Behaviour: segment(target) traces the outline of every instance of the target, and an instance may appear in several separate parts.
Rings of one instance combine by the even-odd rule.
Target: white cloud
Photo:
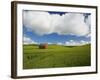
[[[51,20],[50,22],[51,18],[49,14],[50,13],[44,12],[38,12],[34,11],[36,12],[32,11],[27,11],[29,12],[24,12],[24,18],[23,16],[24,20],[23,18],[24,22],[23,20],[25,26],[32,30],[36,33],[40,35],[46,34],[46,33],[50,32],[50,24]]]
[[[66,41],[65,44],[65,46],[79,46],[89,44],[90,42],[82,40],[80,41],[69,40],[71,41]]]
[[[86,24],[89,26],[91,26],[91,16],[89,15],[86,20]]]
[[[91,34],[89,34],[86,36],[87,38],[91,37]]]
[[[26,44],[38,44],[38,43],[34,41],[30,38],[28,37],[24,37],[23,39],[23,43]]]
[[[68,46],[80,46],[88,44],[90,44],[90,41],[86,41],[82,40],[78,41],[71,40],[67,41],[64,43],[58,42],[57,45],[61,45]]]
[[[82,45],[89,44],[90,42],[91,41],[87,41],[81,40],[80,43]]]
[[[49,46],[50,45],[54,43],[48,42]]]
[[[89,32],[89,25],[87,24],[90,24],[88,20],[90,19],[87,19],[87,23],[84,22],[84,18],[83,14],[77,13],[67,13],[62,15],[62,16],[58,14],[49,14],[48,12],[36,11],[24,11],[23,21],[24,25],[25,26],[29,29],[30,29],[39,35],[41,35],[53,33],[57,33],[63,35],[70,34],[80,36],[86,36]]]
[[[58,41],[57,45],[65,45],[63,43],[59,42]]]
[[[91,29],[91,16],[89,15],[86,20],[86,24],[90,27],[88,28]],[[89,38],[87,37],[91,37],[91,30],[89,30],[89,32],[86,37]]]

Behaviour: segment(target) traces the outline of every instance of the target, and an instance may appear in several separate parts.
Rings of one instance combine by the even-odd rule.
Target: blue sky
[[[55,43],[62,43],[62,44],[65,44],[67,42],[73,41],[78,43],[82,41],[84,41],[84,42],[90,42],[91,39],[91,37],[87,35],[90,35],[90,28],[91,26],[90,26],[90,22],[88,21],[88,16],[92,15],[90,13],[71,13],[71,15],[70,14],[69,12],[53,12],[51,11],[51,12],[46,12],[46,15],[48,15],[46,17],[48,17],[47,21],[50,18],[50,20],[52,19],[52,21],[49,21],[47,23],[45,23],[46,21],[45,22],[46,18],[44,18],[45,16],[41,16],[41,15],[45,15],[45,13],[42,13],[40,12],[40,13],[38,12],[38,15],[36,13],[34,13],[35,11],[24,11],[24,13],[27,13],[27,15],[24,16],[25,18],[22,19],[24,20],[24,23],[23,23],[23,37],[25,37],[25,39],[28,38],[27,40],[25,40],[27,42],[28,39],[29,41],[33,42],[33,43],[36,42],[36,43],[54,43],[55,44]],[[71,18],[77,20],[79,19],[79,21],[80,21],[81,16],[79,15],[79,17],[77,18],[77,16],[73,16],[73,14],[80,14],[83,15],[82,20],[84,18],[83,22],[82,21],[81,22],[79,22],[79,25],[78,24],[77,22],[75,23],[74,24],[78,25],[78,26],[81,25],[81,26],[86,24],[86,26],[84,26],[89,28],[89,30],[86,30],[87,28],[84,30],[84,27],[82,27],[81,28],[79,27],[79,30],[74,30],[74,27],[72,27],[73,29],[71,30],[71,28],[68,28],[74,25],[70,25],[70,23],[72,23],[72,20],[70,19],[71,17],[68,16],[71,16],[72,15],[73,17],[75,17],[75,18]],[[59,23],[58,21],[60,19],[60,17],[62,17],[62,15],[65,15],[66,13],[67,17],[65,16],[67,18],[68,17],[69,18],[69,24],[68,25],[67,24],[65,26],[61,26],[59,27],[60,24]],[[51,27],[52,25],[55,27],[55,29],[52,29],[48,27],[48,24],[47,23],[49,23],[50,24],[50,22],[52,22],[52,25],[50,26]],[[60,30],[57,30],[58,28],[61,28],[61,29],[65,27],[66,27],[65,29],[67,30],[62,30],[60,31]],[[33,15],[35,15],[38,16],[39,15],[40,17],[34,17]],[[41,24],[42,26],[39,26],[39,23],[43,23],[43,24]],[[52,16],[54,16],[54,18],[51,18]],[[26,12],[30,12],[30,15],[29,15],[29,13]],[[46,27],[44,27],[45,26],[45,24],[47,25]],[[43,30],[43,28],[47,28]],[[67,33],[63,31],[67,31]],[[62,20],[62,23],[61,24],[63,23],[63,20]],[[26,18],[26,17],[29,17],[29,18]],[[82,31],[82,28],[83,28],[83,31]],[[51,29],[50,32],[49,29]],[[48,16],[50,15],[51,17]],[[36,20],[35,22],[34,19]],[[31,12],[33,12],[32,14]],[[64,20],[66,20],[65,18]],[[44,20],[44,22],[42,20]],[[34,23],[36,23],[35,25]],[[58,23],[59,25],[57,25]],[[43,28],[41,28],[43,26]],[[40,19],[43,18],[43,19]],[[54,22],[53,22],[54,19]],[[47,14],[47,13],[49,13]],[[32,15],[30,16],[30,15]],[[53,15],[51,16],[51,15]],[[33,16],[31,17],[31,16]],[[61,18],[61,19],[63,19]],[[68,22],[68,20],[67,21]],[[38,22],[40,22],[38,23]],[[80,23],[82,23],[80,24]],[[76,27],[76,28],[78,28]],[[72,31],[74,31],[72,32]],[[41,13],[41,14],[40,13]],[[68,14],[67,14],[68,13]],[[29,16],[28,15],[29,15]],[[74,21],[74,20],[73,20]],[[30,22],[29,22],[30,21]],[[31,21],[32,21],[32,22]],[[37,22],[36,22],[37,21]],[[31,22],[31,23],[30,23]],[[55,22],[55,23],[54,23]],[[77,24],[76,23],[77,23]],[[82,24],[82,25],[81,24]],[[58,27],[57,27],[58,26]],[[67,26],[67,27],[66,26]],[[81,30],[80,29],[81,29]],[[38,30],[39,30],[39,31]],[[80,31],[79,30],[80,30]],[[81,34],[82,33],[82,34]]]
[[[23,29],[23,33],[25,36],[30,38],[36,42],[41,43],[49,43],[47,42],[53,43],[62,42],[63,43],[67,41],[73,40],[78,41],[84,40],[85,41],[90,41],[90,37],[81,36],[71,35],[59,35],[56,33],[54,33],[46,35],[42,35],[42,36],[37,34],[30,30],[26,30],[28,29],[24,27]]]

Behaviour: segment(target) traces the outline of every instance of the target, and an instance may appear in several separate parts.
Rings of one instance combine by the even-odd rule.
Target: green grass
[[[90,48],[90,43],[89,45],[79,46],[75,46],[69,47],[71,46],[66,46],[50,45],[49,44],[48,49],[40,49],[39,50],[38,45],[23,45],[23,57],[24,55],[23,62],[23,69],[27,69],[40,68],[48,68],[63,67],[69,67],[84,66],[90,66],[91,61],[90,57],[91,59]]]

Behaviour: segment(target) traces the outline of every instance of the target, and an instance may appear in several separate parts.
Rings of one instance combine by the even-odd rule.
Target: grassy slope
[[[73,47],[60,46],[54,45],[49,45],[48,49],[39,49],[37,45],[24,45],[24,50],[23,48],[24,52],[23,65],[24,70],[25,69],[38,68],[45,68],[60,67],[68,67],[83,66],[89,66],[91,62],[90,61],[90,45],[81,46]]]

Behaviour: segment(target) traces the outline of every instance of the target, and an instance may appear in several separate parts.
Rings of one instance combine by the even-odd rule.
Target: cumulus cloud
[[[89,41],[85,41],[83,40],[79,41],[69,40],[71,41],[67,41],[65,42],[65,46],[78,46],[85,45],[91,43]]]
[[[91,16],[89,15],[86,20],[86,24],[89,26],[91,26]]]
[[[50,45],[54,43],[48,42],[49,46]]]
[[[57,45],[65,45],[63,43],[59,42],[58,41]]]
[[[88,38],[92,37],[91,36],[91,34],[89,34],[85,37]]]
[[[65,43],[58,42],[57,45],[70,46],[80,46],[88,44],[90,44],[90,41],[86,41],[82,40],[78,41],[72,40],[68,40],[70,41],[66,41]]]
[[[34,41],[30,38],[28,37],[24,37],[23,39],[23,43],[26,44],[38,44],[38,43]]]
[[[71,35],[83,36],[87,36],[85,35],[89,34],[90,30],[89,28],[90,22],[89,23],[90,18],[86,20],[86,21],[85,23],[83,14],[77,13],[66,13],[62,15],[56,14],[51,14],[47,12],[37,11],[24,11],[23,14],[23,22],[24,26],[33,31],[37,34],[40,35],[55,33],[62,35],[73,34]]]

